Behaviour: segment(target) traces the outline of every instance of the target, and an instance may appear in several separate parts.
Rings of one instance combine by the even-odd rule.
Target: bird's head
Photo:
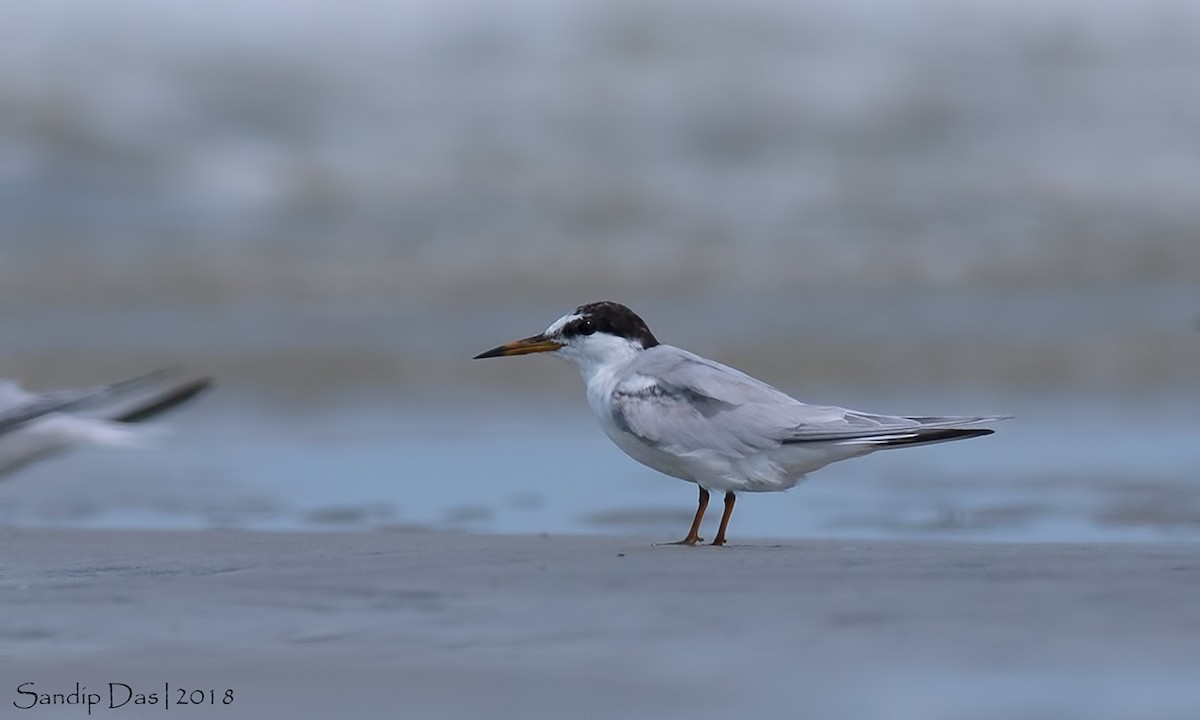
[[[630,357],[638,352],[660,344],[644,321],[630,309],[618,303],[605,301],[582,305],[557,320],[539,334],[507,343],[477,355],[475,359],[536,353],[552,353],[575,364],[581,368],[608,364]]]

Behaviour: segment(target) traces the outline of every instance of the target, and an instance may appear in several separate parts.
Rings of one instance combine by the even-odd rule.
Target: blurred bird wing
[[[36,420],[52,413],[70,409],[77,406],[86,401],[89,396],[78,391],[61,391],[39,395],[32,395],[22,401],[17,402],[0,410],[0,434],[10,432],[31,421]]]
[[[27,392],[11,381],[0,382],[0,434],[9,432],[29,422],[53,413],[79,409],[112,399],[119,398],[130,392],[135,392],[160,381],[176,371],[172,368],[149,373],[108,385],[33,394]]]
[[[14,381],[8,380],[0,380],[0,415],[29,401],[36,396],[24,390],[19,384]]]

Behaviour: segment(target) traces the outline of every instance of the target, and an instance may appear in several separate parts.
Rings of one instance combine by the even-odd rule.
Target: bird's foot
[[[657,543],[660,545],[676,545],[693,546],[705,539],[697,536],[689,536],[679,541],[663,543]]]

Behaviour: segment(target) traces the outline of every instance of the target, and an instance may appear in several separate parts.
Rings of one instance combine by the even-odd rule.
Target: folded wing
[[[617,385],[612,396],[613,420],[618,427],[652,445],[677,454],[706,450],[736,457],[789,444],[816,443],[886,446],[932,443],[990,434],[992,430],[973,426],[1004,419],[996,416],[891,416],[859,412],[838,407],[807,405],[760,381],[734,369],[672,346],[659,346],[641,353]]]

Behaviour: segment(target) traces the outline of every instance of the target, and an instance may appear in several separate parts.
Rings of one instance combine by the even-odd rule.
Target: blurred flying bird
[[[12,381],[0,380],[0,478],[36,460],[51,456],[80,444],[133,445],[140,433],[133,425],[153,418],[190,400],[211,386],[212,379],[171,380],[179,373],[174,369],[165,369],[108,385],[48,392],[37,394],[28,392]]]
[[[585,382],[589,402],[607,436],[630,457],[662,473],[699,485],[699,504],[687,536],[676,544],[693,545],[702,540],[698,533],[712,491],[724,491],[724,511],[713,545],[723,545],[737,492],[770,492],[790,489],[808,473],[829,464],[887,448],[906,447],[983,436],[995,431],[977,426],[1008,418],[999,416],[893,416],[859,412],[838,407],[807,405],[764,383],[737,370],[679,348],[659,343],[641,317],[614,301],[583,305],[552,323],[544,332],[482,352],[475,359],[546,352],[576,364]]]

